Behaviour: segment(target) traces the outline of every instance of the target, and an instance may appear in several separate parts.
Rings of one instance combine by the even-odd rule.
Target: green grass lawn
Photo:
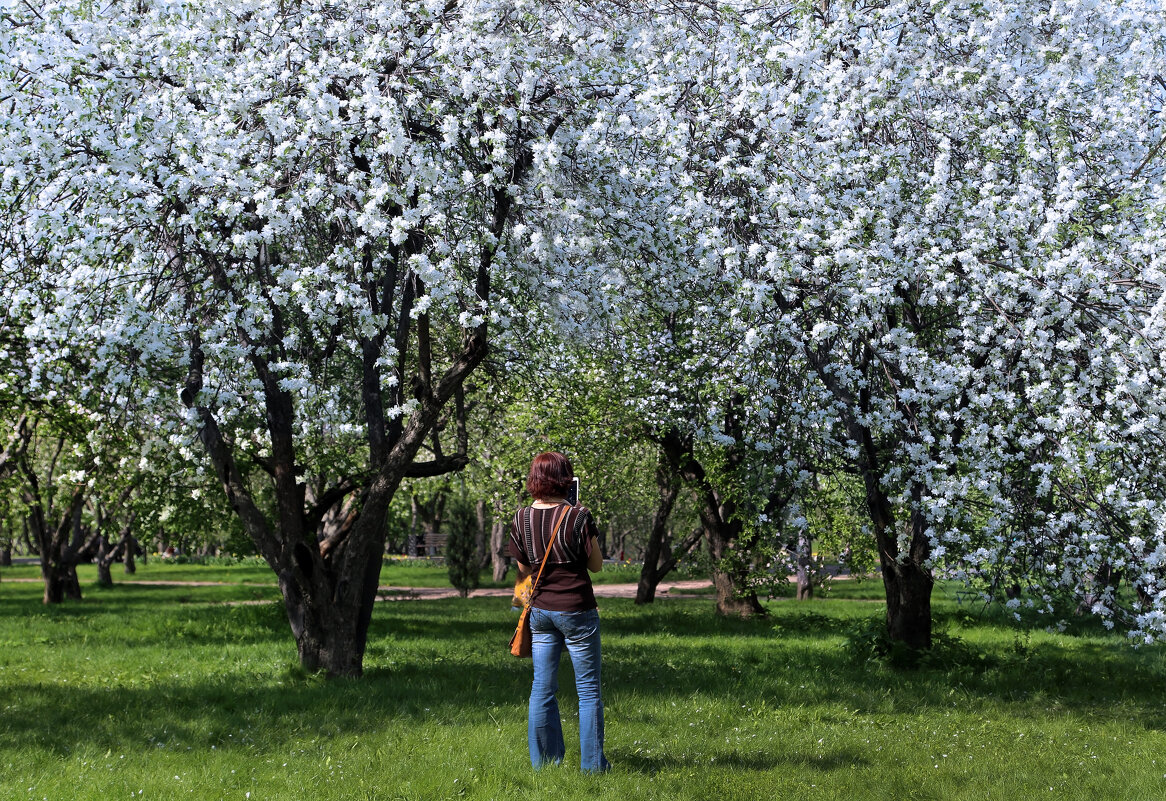
[[[246,568],[187,568],[199,576],[227,574],[226,585],[177,587],[86,584],[84,601],[46,609],[39,585],[0,580],[0,799],[584,799],[1107,799],[1166,799],[1166,657],[1161,647],[1131,649],[1120,637],[1078,624],[1073,635],[1018,629],[1000,614],[935,596],[938,626],[966,644],[954,665],[905,671],[854,660],[842,645],[855,624],[882,613],[863,593],[882,591],[876,581],[845,590],[856,597],[771,602],[766,620],[743,622],[715,618],[710,600],[664,601],[645,609],[626,601],[602,601],[607,752],[616,769],[604,777],[578,774],[573,683],[565,660],[560,697],[568,739],[568,764],[534,773],[526,760],[525,719],[531,665],[504,652],[514,619],[503,598],[379,604],[374,613],[363,680],[326,680],[300,673],[280,603],[234,604],[268,588],[247,586]]]
[[[276,576],[259,558],[245,559],[242,563],[230,565],[181,563],[152,557],[146,563],[138,562],[136,574],[125,574],[121,564],[114,564],[112,571],[113,583],[168,581],[268,585],[276,588]],[[424,587],[449,587],[447,568],[437,560],[390,558],[383,563],[380,581],[382,585]],[[593,578],[596,584],[635,583],[639,580],[639,564],[608,564]],[[24,564],[0,568],[0,583],[5,578],[40,579],[40,570],[37,565]],[[508,581],[492,582],[489,569],[480,573],[480,587],[513,587],[515,575],[512,569],[508,574]],[[84,564],[78,567],[78,575],[83,584],[96,581],[96,565]],[[690,578],[688,573],[678,572],[669,576],[668,580]]]

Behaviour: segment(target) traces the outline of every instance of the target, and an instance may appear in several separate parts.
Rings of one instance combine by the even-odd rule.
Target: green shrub
[[[851,626],[842,646],[852,660],[858,662],[880,662],[899,669],[931,668],[943,670],[972,665],[984,665],[988,660],[988,656],[977,651],[961,638],[942,631],[933,630],[931,636],[932,644],[930,649],[917,649],[903,642],[890,639],[884,617],[872,617],[860,620]]]
[[[468,514],[458,514],[456,507],[450,521],[448,538],[445,547],[445,561],[450,582],[462,597],[467,597],[469,592],[479,586],[481,561],[477,546],[473,518]]]

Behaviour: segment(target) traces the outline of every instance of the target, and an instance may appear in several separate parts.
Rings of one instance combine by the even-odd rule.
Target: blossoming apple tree
[[[1020,1],[968,5],[919,2],[827,3],[775,16],[764,10],[735,17],[716,62],[718,115],[707,115],[705,170],[717,177],[717,210],[729,265],[740,278],[740,303],[763,317],[782,354],[795,354],[815,380],[810,407],[830,409],[831,426],[808,418],[862,482],[887,594],[889,635],[917,647],[929,644],[933,570],[990,580],[1022,562],[1032,583],[1080,591],[1106,565],[1118,565],[1139,589],[1140,607],[1122,610],[1113,591],[1098,597],[1094,611],[1121,617],[1138,636],[1162,636],[1166,600],[1161,431],[1163,392],[1163,150],[1166,139],[1163,18],[1158,3],[1041,3]]]
[[[488,353],[490,329],[504,330],[560,249],[583,255],[591,246],[569,225],[574,194],[605,191],[603,144],[634,105],[640,76],[627,61],[638,35],[636,24],[613,25],[613,10],[579,4],[496,0],[350,3],[194,2],[117,2],[101,7],[64,3],[9,5],[4,13],[0,94],[9,108],[0,135],[5,222],[10,228],[4,269],[33,271],[36,284],[13,299],[30,310],[34,388],[70,366],[58,358],[62,347],[87,348],[86,377],[95,392],[126,387],[173,416],[179,400],[235,511],[279,581],[302,664],[334,674],[358,675],[380,568],[386,510],[402,478],[456,470],[465,462],[462,386]]]

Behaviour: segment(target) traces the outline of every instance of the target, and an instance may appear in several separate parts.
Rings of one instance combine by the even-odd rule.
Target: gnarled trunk
[[[30,471],[26,476],[29,483],[26,492],[26,501],[31,508],[28,525],[38,544],[44,591],[43,599],[45,604],[55,604],[67,600],[80,600],[82,595],[75,567],[85,549],[81,524],[81,514],[83,503],[83,493],[81,488],[75,490],[68,508],[60,512],[60,518],[54,526],[47,521],[48,510],[41,504],[39,487],[35,475]]]
[[[44,586],[43,604],[56,604],[61,603],[65,600],[81,600],[82,596],[75,565],[56,561],[42,561],[41,569]]]
[[[915,649],[926,649],[931,647],[931,615],[930,600],[934,581],[929,572],[912,561],[900,562],[884,560],[882,564],[884,585],[887,599],[887,625],[888,635],[891,640],[901,642]]]
[[[495,519],[491,529],[490,550],[492,561],[492,573],[493,581],[498,582],[505,580],[510,564],[510,558],[508,548],[508,527],[506,522],[500,519]]]
[[[325,515],[357,489],[345,479],[309,503],[306,485],[298,480],[291,397],[257,357],[256,370],[264,379],[271,455],[266,464],[271,475],[276,509],[272,520],[257,505],[211,410],[193,403],[201,386],[202,352],[197,336],[192,346],[191,371],[182,398],[197,409],[202,424],[201,437],[231,505],[261,553],[276,574],[302,666],[309,671],[323,670],[331,676],[360,677],[382,562],[388,507],[404,476],[439,475],[441,470],[459,469],[466,464],[464,453],[446,460],[423,463],[413,461],[427,433],[433,430],[445,399],[460,391],[461,374],[485,356],[484,339],[464,356],[469,363],[450,370],[396,438],[395,445],[374,448],[375,475],[346,515],[333,515],[326,526]]]
[[[919,510],[912,513],[910,523],[910,536],[907,553],[900,553],[891,506],[876,477],[868,474],[865,478],[868,508],[875,531],[887,604],[886,614],[888,637],[916,649],[930,649],[932,620],[930,602],[934,581],[930,571],[925,565],[930,553],[930,545],[926,533],[926,522]],[[922,503],[923,489],[917,486],[912,489],[916,504]]]
[[[124,572],[131,575],[136,573],[136,556],[141,552],[141,548],[137,539],[131,535],[126,537],[124,556]]]
[[[111,573],[111,565],[114,560],[114,555],[115,549],[109,545],[108,539],[104,536],[100,536],[98,551],[96,560],[97,572],[97,580],[98,584],[104,587],[110,587],[113,583]]]
[[[673,547],[671,530],[668,525],[680,487],[679,480],[663,451],[657,469],[658,504],[643,555],[643,563],[638,582],[635,603],[639,605],[653,603],[659,583],[676,567],[680,559],[699,543],[703,534],[703,528],[698,528]]]
[[[662,578],[671,568],[662,569],[667,545],[669,519],[679,493],[679,483],[667,456],[662,449],[659,456],[656,472],[658,500],[643,557],[643,565],[640,572],[635,601],[638,606],[653,602],[658,584]]]
[[[699,513],[713,562],[712,577],[716,591],[717,613],[728,616],[749,617],[766,614],[755,592],[748,585],[749,565],[745,562],[740,549],[744,546],[740,541],[743,529],[733,500],[724,497],[712,486],[703,467],[694,455],[691,436],[684,436],[675,428],[671,428],[660,439],[662,451],[674,473],[680,475],[695,490],[700,504]],[[731,403],[726,415],[726,431],[736,431],[738,424],[735,403]],[[739,469],[742,461],[741,452],[729,449],[727,461],[730,469]]]
[[[734,542],[741,531],[738,523],[711,520],[705,517],[705,527],[708,538],[710,554],[713,560],[712,580],[715,588],[717,613],[726,616],[746,618],[765,615],[765,609],[761,605],[756,592],[747,586],[748,567],[735,561]]]
[[[325,671],[329,676],[359,677],[363,672],[363,659],[382,561],[378,554],[367,559],[359,585],[355,587],[342,586],[343,580],[334,568],[315,572],[324,566],[309,554],[302,554],[303,565],[315,564],[305,572],[301,565],[279,572],[279,584],[301,666],[309,672]]]

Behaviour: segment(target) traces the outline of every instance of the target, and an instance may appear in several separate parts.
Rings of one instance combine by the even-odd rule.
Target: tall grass
[[[504,598],[378,604],[373,618],[363,680],[329,681],[300,672],[279,602],[234,604],[260,589],[243,585],[85,587],[85,601],[51,608],[39,604],[40,586],[3,581],[0,585],[0,799],[456,799],[771,799],[1160,799],[1166,797],[1166,660],[1160,647],[1133,650],[1118,637],[1080,625],[1075,635],[1017,628],[1003,617],[937,598],[938,626],[961,644],[945,666],[904,670],[855,658],[844,645],[881,607],[867,600],[774,601],[768,619],[748,622],[717,619],[708,600],[674,600],[639,609],[629,601],[602,601],[607,752],[616,769],[604,777],[578,774],[573,681],[565,659],[560,696],[568,739],[568,764],[533,773],[526,756],[525,719],[531,664],[509,657],[504,646],[514,622]]]

